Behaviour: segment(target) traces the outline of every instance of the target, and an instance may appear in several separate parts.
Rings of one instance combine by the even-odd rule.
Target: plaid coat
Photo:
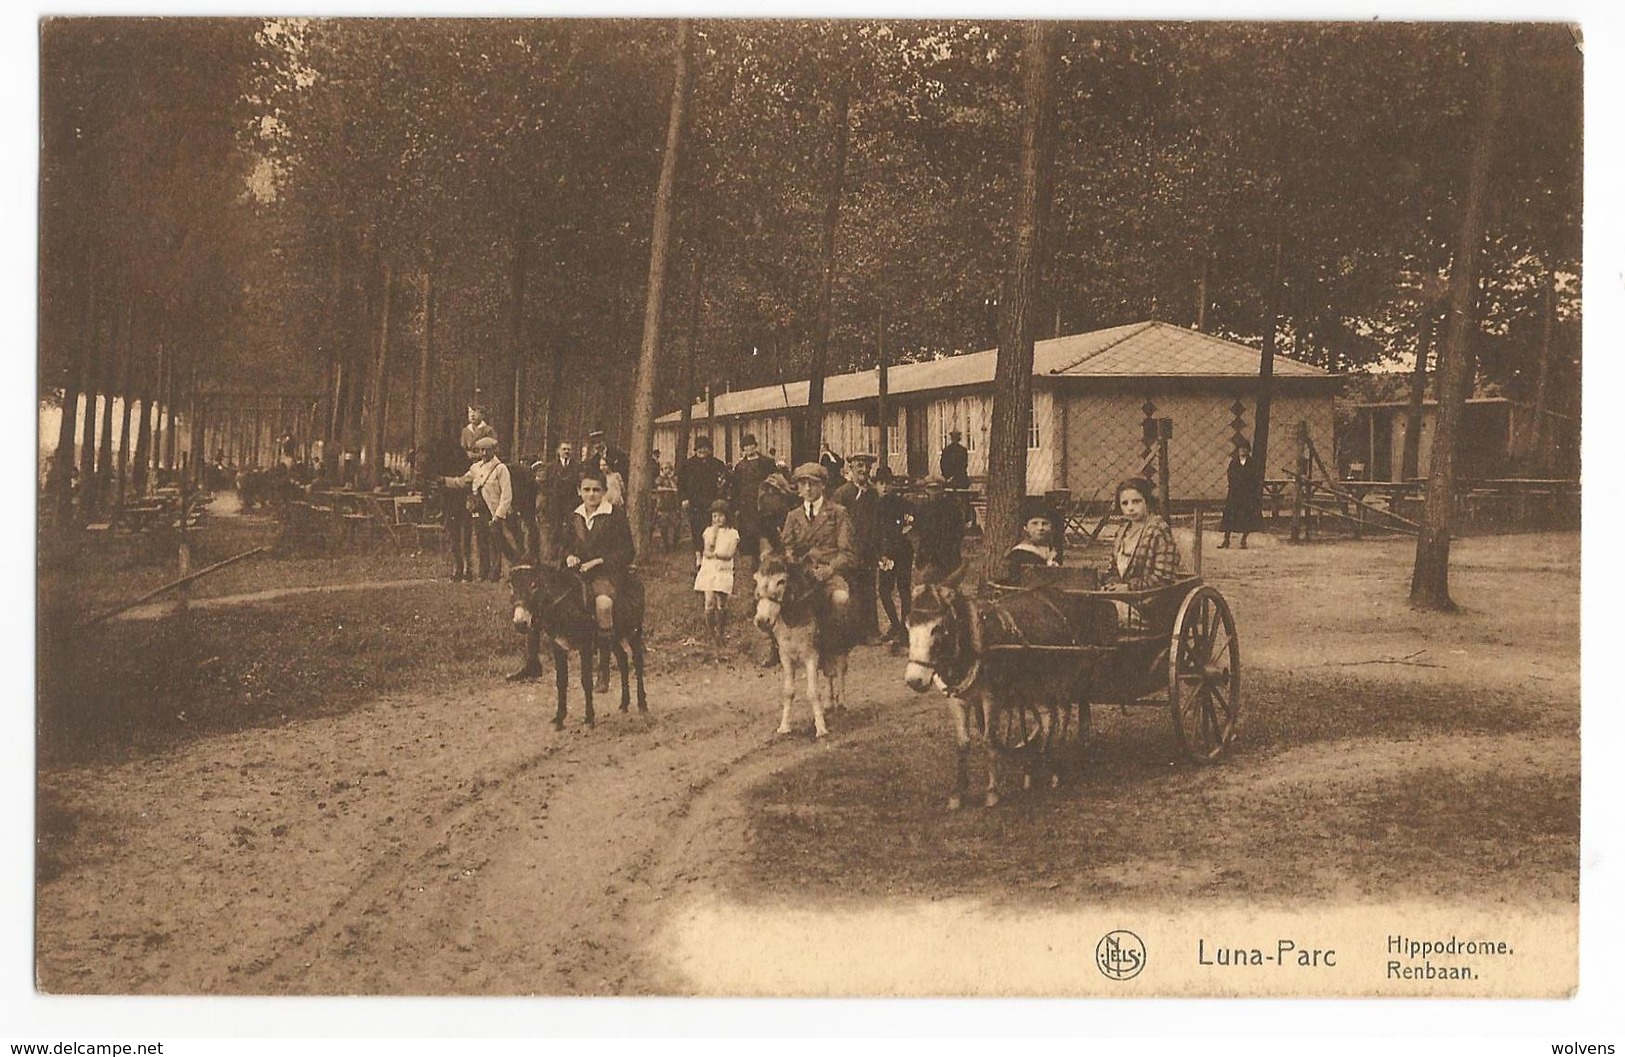
[[[1149,515],[1144,528],[1130,553],[1126,570],[1120,576],[1116,559],[1123,548],[1130,527],[1125,524],[1118,536],[1104,570],[1105,581],[1125,583],[1130,590],[1145,590],[1171,583],[1179,578],[1179,557],[1171,529],[1160,516]]]

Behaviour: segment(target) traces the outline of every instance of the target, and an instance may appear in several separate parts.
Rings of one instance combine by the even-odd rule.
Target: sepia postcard
[[[1581,452],[1586,33],[1577,22],[724,18],[44,17],[38,23],[37,477],[31,973],[38,997],[1239,998],[1567,999],[1583,994],[1581,828]]]

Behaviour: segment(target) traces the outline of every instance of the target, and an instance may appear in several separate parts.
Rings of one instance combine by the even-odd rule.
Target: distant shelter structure
[[[1084,498],[1099,487],[1108,497],[1116,480],[1141,471],[1152,448],[1146,422],[1171,418],[1170,493],[1175,502],[1222,502],[1227,491],[1226,468],[1236,437],[1252,440],[1261,352],[1249,346],[1164,322],[1148,321],[1036,342],[1026,492],[1033,495],[1065,490]],[[996,349],[889,367],[887,460],[893,472],[918,477],[938,470],[937,457],[954,429],[963,433],[973,486],[985,486]],[[720,458],[737,459],[743,434],[754,434],[764,448],[790,454],[795,423],[805,414],[809,384],[805,379],[713,396],[714,422],[704,401],[691,409],[693,435],[710,435]],[[1343,377],[1278,354],[1274,358],[1270,465],[1269,476],[1287,476],[1294,461],[1293,440],[1299,421],[1319,448],[1332,452],[1336,401]],[[878,369],[826,377],[823,436],[837,453],[880,450]],[[676,452],[680,411],[656,419],[656,448]]]

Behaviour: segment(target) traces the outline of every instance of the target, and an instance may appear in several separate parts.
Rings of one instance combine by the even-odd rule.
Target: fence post
[[[1204,530],[1204,510],[1201,503],[1197,502],[1194,507],[1193,516],[1193,571],[1196,576],[1200,577],[1202,573]]]

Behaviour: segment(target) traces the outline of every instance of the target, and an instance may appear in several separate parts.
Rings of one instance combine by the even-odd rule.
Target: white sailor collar
[[[589,526],[594,518],[613,512],[613,506],[606,497],[591,513],[588,512],[584,503],[579,505],[574,512],[582,516]]]

